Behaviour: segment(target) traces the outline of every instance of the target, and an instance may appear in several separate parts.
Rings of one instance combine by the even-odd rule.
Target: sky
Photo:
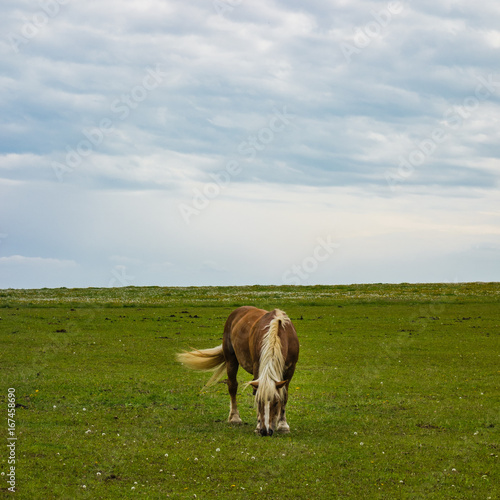
[[[321,284],[500,281],[500,3],[496,0],[331,1],[239,0],[2,0],[0,16],[0,288]]]

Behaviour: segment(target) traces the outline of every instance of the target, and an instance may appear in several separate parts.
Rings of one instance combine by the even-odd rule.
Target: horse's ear
[[[250,382],[249,381],[249,385],[250,385],[256,389],[258,388],[259,384],[259,380],[254,380]]]
[[[277,389],[281,389],[288,381],[286,380],[284,381],[276,382],[276,387]]]

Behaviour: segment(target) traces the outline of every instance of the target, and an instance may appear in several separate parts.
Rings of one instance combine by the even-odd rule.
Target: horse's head
[[[259,385],[259,380],[256,380],[249,383],[253,386],[256,398],[256,402],[260,427],[259,431],[262,436],[272,436],[276,429],[279,417],[280,417],[283,403],[283,398],[280,389],[282,389],[287,381],[273,382],[265,387]]]

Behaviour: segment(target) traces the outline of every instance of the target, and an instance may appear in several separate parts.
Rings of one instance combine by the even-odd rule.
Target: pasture
[[[15,488],[17,499],[58,498],[140,498],[393,499],[500,499],[500,284],[469,284],[316,286],[312,287],[232,287],[0,290],[1,420],[0,495],[8,499],[8,389],[15,389]],[[175,353],[187,349],[219,346],[225,320],[232,310],[241,305],[252,305],[266,309],[280,308],[287,312],[296,328],[302,349],[291,386],[286,414],[292,433],[263,438],[254,434],[256,418],[251,391],[239,389],[238,399],[243,425],[228,425],[229,399],[225,383],[204,390],[209,374],[189,371],[175,361]],[[240,369],[239,382],[249,381],[252,377]]]

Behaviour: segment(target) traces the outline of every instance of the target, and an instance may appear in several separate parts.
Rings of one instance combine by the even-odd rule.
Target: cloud
[[[78,268],[78,264],[72,260],[63,260],[51,258],[35,257],[30,257],[19,255],[10,255],[12,256],[0,257],[0,287],[5,288],[20,288],[62,286],[69,275],[74,275]]]
[[[0,235],[0,256],[43,256],[44,261],[3,261],[5,285],[81,284],[107,286],[123,270],[130,284],[168,284],[279,283],[285,270],[307,258],[319,237],[331,234],[342,246],[309,280],[327,282],[418,278],[416,261],[425,265],[427,279],[442,279],[443,256],[449,256],[449,270],[469,261],[471,269],[482,255],[473,245],[499,245],[494,216],[499,190],[499,131],[500,75],[497,69],[500,11],[496,2],[379,2],[368,0],[326,2],[222,2],[223,10],[211,2],[190,4],[173,0],[74,2],[58,0],[42,3],[5,1],[1,8],[0,78]],[[180,207],[190,206],[193,214],[187,222]],[[492,261],[492,276],[499,276],[500,270]],[[15,275],[20,268],[36,271]],[[277,122],[277,112],[289,118]],[[75,262],[67,268],[55,262]]]
[[[12,264],[22,266],[42,266],[67,267],[72,267],[76,265],[75,261],[67,260],[62,260],[49,258],[35,257],[29,257],[18,255],[14,255],[7,257],[0,257],[0,265],[10,265]]]
[[[362,1],[356,9],[341,4],[338,10],[343,25],[326,9],[314,4],[309,11],[292,9],[284,4],[238,6],[219,16],[211,4],[204,9],[175,2],[160,4],[151,1],[141,7],[133,3],[116,15],[116,2],[107,2],[97,10],[94,4],[60,6],[59,12],[27,46],[30,66],[15,64],[23,58],[14,59],[16,77],[8,83],[15,96],[6,115],[11,118],[8,147],[18,152],[25,147],[57,162],[79,148],[83,153],[93,130],[105,136],[102,141],[94,133],[89,155],[81,163],[90,171],[98,153],[112,158],[121,154],[147,154],[153,148],[167,148],[177,153],[216,157],[235,155],[235,150],[248,134],[255,133],[275,106],[287,106],[298,117],[294,131],[287,131],[286,142],[271,146],[262,162],[268,163],[278,158],[294,165],[287,178],[296,183],[363,183],[384,182],[383,166],[378,163],[378,148],[399,144],[412,134],[415,140],[438,123],[440,111],[435,104],[451,106],[449,89],[455,87],[457,98],[473,91],[472,68],[479,70],[477,52],[473,50],[474,64],[449,62],[450,54],[463,57],[465,52],[455,48],[463,44],[495,57],[495,51],[480,32],[467,24],[465,14],[453,9],[439,10],[429,4],[418,8],[401,2],[401,7],[390,13],[389,4],[377,7]],[[149,92],[137,92],[149,70],[162,67],[159,84]],[[341,45],[348,40],[359,45],[351,62],[342,57]],[[277,183],[275,175],[265,176],[265,168],[256,163],[251,170],[261,179]],[[445,14],[455,26],[448,32],[435,28]],[[76,39],[76,51],[64,52],[70,31]],[[109,134],[98,130],[103,119],[113,124]],[[235,27],[232,31],[218,29],[223,21]],[[398,162],[386,153],[383,164]],[[20,143],[32,131],[29,147]],[[149,50],[155,46],[166,47],[163,52]],[[302,155],[308,147],[315,155]],[[106,53],[111,61],[99,59]],[[436,57],[448,58],[447,64]],[[21,109],[25,117],[18,121]],[[42,92],[44,100],[35,99]]]
[[[208,261],[204,261],[202,264],[202,269],[210,272],[212,271],[218,273],[227,273],[228,269],[224,266],[216,262],[209,260]]]

